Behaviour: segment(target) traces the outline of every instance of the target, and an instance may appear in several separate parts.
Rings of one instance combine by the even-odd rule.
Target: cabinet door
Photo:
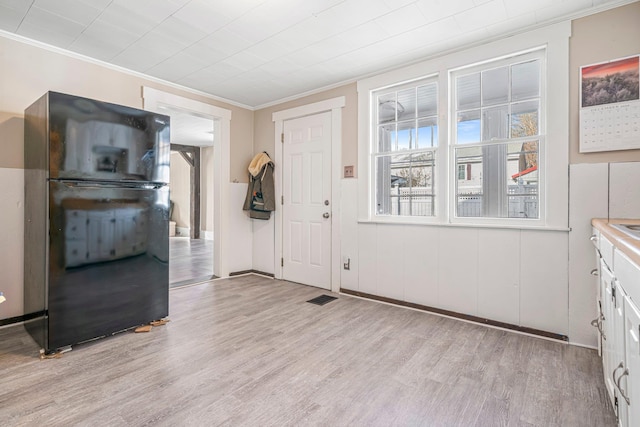
[[[614,393],[615,387],[612,377],[612,373],[615,368],[614,363],[614,313],[613,276],[611,272],[601,258],[600,260],[600,284],[602,296],[601,304],[604,318],[602,321],[603,337],[602,349],[603,371],[605,383],[612,406],[614,406]]]
[[[627,295],[618,281],[614,279],[612,284],[613,302],[613,338],[614,342],[613,347],[613,356],[611,360],[613,364],[613,371],[610,376],[615,388],[615,399],[618,405],[617,412],[620,426],[629,426],[628,419],[628,406],[619,389],[616,383],[620,383],[618,380],[627,367],[625,353],[626,353],[625,340],[625,318],[624,301]],[[624,391],[624,378],[621,384]]]
[[[624,301],[625,307],[624,311],[625,315],[626,361],[626,366],[629,373],[620,382],[621,388],[629,400],[630,404],[628,410],[628,426],[640,426],[640,311],[628,296]]]
[[[100,211],[96,212],[90,212],[88,215],[88,234],[89,262],[96,262],[111,259],[115,253],[115,219],[113,214],[110,210],[105,212]]]

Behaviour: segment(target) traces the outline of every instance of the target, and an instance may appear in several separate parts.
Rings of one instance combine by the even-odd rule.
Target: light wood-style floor
[[[0,424],[7,426],[151,426],[218,425],[277,426],[287,425],[360,426],[415,425],[438,426],[615,426],[615,419],[607,401],[598,357],[595,351],[342,295],[322,307],[304,302],[325,292],[315,288],[253,276],[244,276],[170,290],[170,322],[145,334],[125,333],[77,346],[59,359],[39,360],[37,347],[20,325],[0,330]]]
[[[170,247],[169,281],[171,287],[176,287],[191,283],[200,282],[214,278],[213,269],[213,241],[204,239],[191,239],[188,237],[170,237],[169,241]]]

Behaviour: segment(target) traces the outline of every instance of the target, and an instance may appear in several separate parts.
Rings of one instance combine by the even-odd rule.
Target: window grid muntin
[[[379,200],[380,191],[376,191],[374,202],[376,207],[375,212],[376,216],[433,216],[435,212],[435,187],[437,178],[435,173],[436,161],[435,154],[436,148],[417,150],[411,152],[405,151],[400,152],[394,151],[389,152],[377,153],[373,156],[372,167],[377,178],[379,171],[379,159],[387,157],[391,158],[405,155],[409,157],[408,164],[410,181],[408,187],[401,188],[408,188],[410,192],[403,194],[389,194],[390,200],[390,206],[393,206],[393,198],[409,198],[409,213],[406,215],[380,212],[380,205],[384,203],[384,200]],[[423,193],[417,193],[413,191],[414,187],[411,179],[413,175],[412,170],[417,167],[430,167],[431,173],[431,183]],[[430,212],[426,215],[414,213],[414,206],[413,199],[428,198],[430,199],[428,210]],[[422,161],[413,161],[414,157],[420,156],[422,154],[428,154],[427,159]],[[420,166],[420,163],[425,163],[425,166]],[[400,207],[399,201],[397,206]]]
[[[542,74],[540,70],[542,62],[540,58],[528,58],[514,62],[509,62],[494,67],[483,69],[477,69],[468,73],[455,74],[454,84],[456,88],[455,94],[456,98],[451,104],[454,109],[456,121],[460,114],[480,112],[480,139],[475,143],[482,143],[495,140],[496,139],[484,140],[483,137],[484,129],[485,129],[482,111],[507,106],[508,110],[507,116],[508,132],[509,137],[504,139],[511,139],[512,128],[510,125],[512,121],[513,112],[513,105],[521,105],[528,102],[534,101],[538,101],[537,115],[538,113],[537,128],[537,134],[531,136],[541,135],[540,114],[542,91]],[[509,72],[508,97],[508,102],[497,103],[488,105],[483,105],[483,94],[482,75],[485,72],[503,68],[507,65]],[[513,101],[512,88],[513,77],[512,72],[514,66],[532,62],[538,62],[539,73],[538,74],[538,92],[537,96],[526,97]],[[477,107],[458,109],[458,98],[459,94],[457,89],[458,79],[476,74],[480,75],[479,90],[479,103]],[[454,136],[452,145],[463,145],[458,142],[458,124],[454,128]],[[464,143],[465,146],[473,143]]]
[[[373,205],[373,212],[375,216],[414,216],[414,199],[426,197],[430,199],[430,207],[428,216],[433,216],[435,211],[436,153],[439,143],[438,102],[439,90],[436,78],[429,78],[421,80],[397,85],[372,92],[372,99],[376,106],[373,111],[374,123],[374,137],[372,141],[371,160],[372,181],[374,189]],[[409,156],[409,172],[413,177],[412,170],[418,162],[413,162],[414,157],[427,153],[430,157],[431,182],[426,193],[415,194],[410,181],[409,194],[399,195],[388,195],[392,197],[407,197],[409,201],[409,215],[401,215],[380,213],[380,199],[384,191],[379,187],[380,181],[379,158],[405,155]],[[398,103],[398,93],[413,91],[413,116],[404,120],[398,116],[400,108],[395,107],[393,117],[381,121],[381,106],[394,102]],[[398,130],[402,125],[407,125],[412,136],[408,146],[404,148],[400,148],[399,133],[407,129]],[[420,90],[430,92],[431,98],[424,104],[425,110],[421,109],[420,98]],[[424,126],[430,136],[426,147],[421,134],[425,133],[419,125],[428,121],[432,122],[431,126]],[[391,141],[381,141],[381,129],[390,129],[391,125]],[[403,113],[408,108],[403,106]]]
[[[536,51],[519,54],[478,65],[468,67],[471,71],[464,73],[466,67],[449,71],[450,83],[453,90],[453,95],[450,99],[449,106],[452,122],[456,124],[451,129],[450,157],[451,161],[454,193],[450,199],[453,203],[453,217],[458,218],[465,218],[458,215],[458,201],[460,196],[458,174],[458,160],[457,149],[462,148],[482,147],[492,145],[507,145],[520,142],[537,141],[537,178],[536,183],[537,215],[534,219],[538,220],[542,218],[541,184],[540,169],[543,162],[544,141],[543,112],[544,89],[545,85],[544,80],[545,65],[544,58],[545,50],[541,49]],[[482,74],[487,71],[498,69],[507,66],[509,71],[508,94],[508,102],[488,105],[483,105],[483,93]],[[537,83],[537,95],[528,97],[520,97],[516,100],[513,99],[513,67],[527,63],[536,63]],[[520,137],[513,137],[513,106],[533,101],[537,103],[535,112],[536,116],[536,134]],[[499,106],[508,106],[507,126],[508,134],[506,138],[484,139],[485,126],[483,110],[493,109]],[[480,75],[479,90],[479,105],[467,108],[459,109],[458,78],[471,76],[476,74]],[[479,118],[480,124],[478,141],[459,143],[459,128],[458,119],[460,114],[467,114],[479,111]],[[522,217],[510,217],[488,216],[482,214],[473,218],[492,219],[518,219]],[[506,192],[508,199],[510,195],[508,188]],[[489,66],[495,61],[496,66]]]

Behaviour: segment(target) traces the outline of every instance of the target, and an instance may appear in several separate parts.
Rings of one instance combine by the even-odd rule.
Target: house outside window
[[[544,60],[544,49],[510,57],[476,66],[461,68],[450,72],[452,91],[450,110],[452,121],[450,154],[458,172],[451,189],[454,194],[454,217],[460,217],[539,219],[541,190],[538,176],[543,167],[541,153],[545,139],[543,122],[544,96],[543,92]]]
[[[372,168],[374,172],[375,216],[433,216],[435,208],[434,183],[436,179],[435,153],[438,145],[438,107],[437,103],[438,91],[437,84],[432,78],[380,90],[372,93],[372,100],[375,106],[373,125],[374,144],[371,154]]]

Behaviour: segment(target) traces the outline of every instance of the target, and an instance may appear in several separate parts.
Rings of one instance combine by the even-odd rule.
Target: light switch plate
[[[352,165],[348,165],[350,166],[344,166],[344,178],[353,178],[354,176],[354,166]]]

